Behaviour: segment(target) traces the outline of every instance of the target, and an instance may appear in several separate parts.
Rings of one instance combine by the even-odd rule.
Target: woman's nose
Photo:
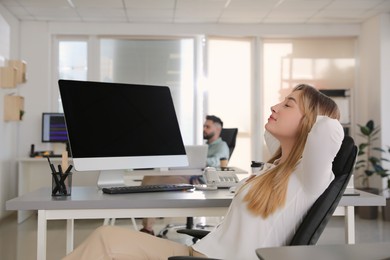
[[[278,106],[276,105],[270,107],[271,112],[277,112],[276,107]]]

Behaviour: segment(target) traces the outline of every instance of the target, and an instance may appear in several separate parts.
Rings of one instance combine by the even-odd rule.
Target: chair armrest
[[[200,239],[207,235],[210,232],[206,230],[196,229],[180,229],[176,231],[178,232],[176,233],[186,234],[196,238]]]

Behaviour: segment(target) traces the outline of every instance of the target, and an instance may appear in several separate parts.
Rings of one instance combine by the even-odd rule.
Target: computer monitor
[[[64,114],[60,113],[48,113],[44,112],[43,114],[42,112],[42,129],[41,134],[42,138],[42,142],[49,143],[66,143],[68,140],[66,127],[65,122]]]
[[[170,91],[167,86],[157,86],[133,84],[109,83],[87,81],[59,80],[59,87],[74,165],[77,171],[130,169],[149,168],[163,168],[184,166],[188,164],[184,146]]]

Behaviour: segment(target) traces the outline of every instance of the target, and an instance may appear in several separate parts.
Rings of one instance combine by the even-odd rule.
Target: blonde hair
[[[324,115],[332,118],[339,119],[340,115],[339,110],[335,102],[330,98],[321,93],[313,87],[305,84],[300,84],[293,89],[293,91],[300,91],[299,100],[300,109],[303,114],[299,128],[299,133],[295,143],[295,149],[293,149],[286,160],[260,176],[250,179],[242,186],[239,192],[245,187],[249,188],[248,192],[244,197],[244,202],[248,202],[247,208],[252,213],[266,218],[285,204],[287,190],[289,178],[293,172],[302,155],[306,142],[307,136],[315,122],[318,115]],[[275,160],[281,157],[281,148],[267,161],[273,164]]]

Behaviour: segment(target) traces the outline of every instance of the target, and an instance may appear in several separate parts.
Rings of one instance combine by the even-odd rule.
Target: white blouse
[[[248,190],[248,187],[235,196],[223,221],[212,232],[192,246],[195,250],[209,257],[231,260],[246,260],[252,259],[257,260],[255,249],[265,247],[283,246],[288,244],[307,211],[328,186],[334,177],[332,170],[332,163],[341,145],[344,135],[343,129],[339,121],[325,116],[318,116],[308,136],[302,158],[289,180],[285,206],[278,209],[265,219],[260,216],[252,214],[247,208],[247,203],[242,201]],[[264,170],[256,175],[262,174],[275,165],[267,164]],[[275,146],[271,144],[270,148],[274,150]]]

